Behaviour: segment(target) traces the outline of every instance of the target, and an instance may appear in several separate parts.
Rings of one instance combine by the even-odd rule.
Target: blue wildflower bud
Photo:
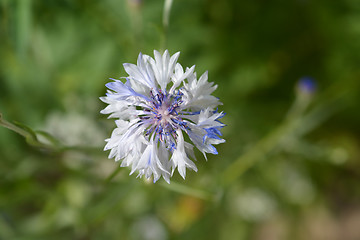
[[[306,76],[301,78],[300,78],[297,84],[297,87],[296,87],[299,94],[312,95],[316,91],[317,85],[315,80],[311,77]]]

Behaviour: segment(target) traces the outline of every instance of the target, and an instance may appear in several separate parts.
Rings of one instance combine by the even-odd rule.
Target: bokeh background
[[[291,0],[287,1],[241,0],[173,0],[168,31],[164,31],[162,20],[164,0],[68,0],[46,1],[24,0],[0,0],[0,112],[6,121],[22,123],[21,128],[28,132],[43,130],[54,136],[56,140],[41,132],[36,132],[40,141],[61,146],[56,151],[32,144],[20,135],[4,127],[0,127],[0,239],[135,239],[154,240],[177,239],[240,239],[269,240],[275,239],[354,240],[360,239],[360,143],[360,93],[360,0],[331,1]],[[105,94],[105,84],[110,77],[117,78],[126,75],[121,64],[125,62],[135,63],[139,51],[151,55],[153,50],[166,48],[172,53],[181,51],[179,62],[184,66],[196,65],[198,75],[209,69],[209,80],[219,84],[215,94],[225,104],[219,108],[227,113],[223,121],[228,125],[223,130],[226,143],[218,146],[218,155],[210,156],[207,163],[200,154],[197,163],[198,173],[188,172],[186,180],[175,174],[170,185],[161,180],[156,185],[128,175],[129,169],[121,168],[102,151],[104,141],[115,127],[114,122],[98,113],[105,105],[97,98]]]

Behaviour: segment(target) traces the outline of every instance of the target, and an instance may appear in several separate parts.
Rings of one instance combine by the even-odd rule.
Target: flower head
[[[123,64],[128,76],[124,78],[124,82],[116,79],[106,84],[108,91],[105,97],[99,98],[108,105],[101,113],[110,114],[109,118],[117,118],[115,128],[110,138],[106,139],[107,143],[104,150],[110,150],[109,158],[113,158],[117,161],[122,160],[121,166],[131,166],[131,174],[137,170],[139,177],[144,176],[148,178],[153,177],[154,183],[162,176],[168,183],[176,168],[181,176],[185,179],[187,167],[197,172],[196,166],[191,159],[196,160],[193,149],[194,145],[203,153],[206,159],[206,153],[217,154],[217,150],[213,145],[225,142],[221,137],[220,129],[225,125],[218,120],[225,114],[214,109],[221,104],[217,98],[210,94],[218,87],[207,81],[208,75],[206,71],[198,80],[194,70],[195,66],[184,69],[178,62],[179,52],[171,56],[166,49],[162,56],[158,51],[154,51],[154,58],[140,53],[136,65],[127,63]],[[184,134],[190,140],[193,144],[185,141]]]

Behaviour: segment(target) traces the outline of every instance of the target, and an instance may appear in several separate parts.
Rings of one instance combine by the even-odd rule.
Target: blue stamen
[[[156,140],[165,143],[166,147],[172,149],[176,146],[174,142],[177,138],[177,129],[181,129],[185,131],[191,131],[190,127],[186,124],[188,123],[184,121],[179,117],[178,109],[183,102],[182,97],[184,94],[178,89],[174,94],[170,94],[166,91],[150,89],[150,100],[148,104],[149,108],[144,107],[144,111],[147,112],[145,116],[140,116],[141,121],[146,121],[152,123],[152,126],[145,130],[145,135],[148,136],[152,133],[155,133]],[[207,131],[206,137],[211,138],[219,138],[218,135],[221,135],[220,131],[216,129],[212,129]],[[186,115],[195,115],[200,114],[200,111],[194,112],[189,112],[181,111],[181,114]],[[164,106],[167,106],[166,111],[164,111]]]

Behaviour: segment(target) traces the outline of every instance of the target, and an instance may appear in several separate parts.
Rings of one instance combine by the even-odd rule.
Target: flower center
[[[161,120],[162,125],[163,124],[170,121],[172,117],[172,115],[168,110],[167,104],[163,104],[157,111],[159,116]]]
[[[173,94],[165,93],[160,90],[156,92],[152,90],[150,93],[151,100],[148,104],[149,108],[144,109],[147,113],[146,112],[145,116],[140,116],[141,121],[148,126],[145,131],[146,136],[155,134],[161,142],[165,142],[166,145],[171,148],[174,144],[174,140],[178,137],[176,135],[176,131],[179,127],[183,129],[187,127],[185,122],[178,115],[179,106],[182,102],[181,98],[183,94],[179,90]]]

